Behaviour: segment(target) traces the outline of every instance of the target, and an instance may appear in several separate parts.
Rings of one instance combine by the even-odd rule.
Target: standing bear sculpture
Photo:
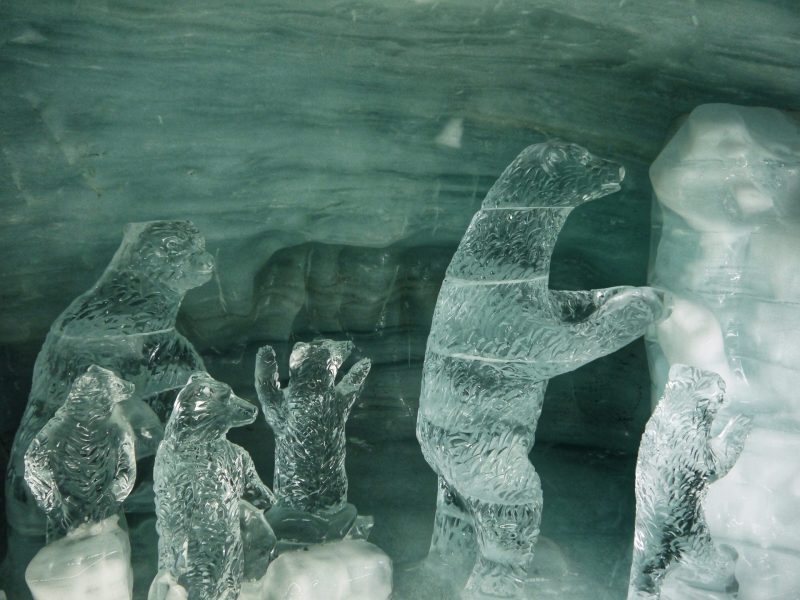
[[[474,598],[525,598],[525,582],[538,535],[543,501],[539,478],[529,458],[548,380],[616,350],[633,341],[665,313],[664,296],[649,287],[623,287],[586,291],[554,291],[547,287],[551,257],[559,233],[572,209],[618,190],[625,171],[620,165],[596,157],[575,144],[555,141],[529,146],[511,163],[489,191],[479,212],[475,215],[448,268],[437,301],[424,362],[417,433],[425,458],[440,478],[431,553],[451,563],[477,556],[464,595]]]
[[[723,477],[731,470],[742,451],[750,428],[750,419],[740,415],[728,419],[718,435],[712,436],[713,422],[724,402],[725,381],[716,373],[675,363],[670,369],[665,391],[645,429],[638,454],[636,470],[636,511],[634,545],[628,600],[658,600],[667,571],[682,563],[688,585],[701,588],[703,598],[712,598],[711,591],[729,594],[739,590],[734,571],[737,554],[733,547],[715,544],[709,531],[702,505],[710,484]],[[675,596],[682,598],[690,596],[685,590]]]
[[[348,341],[316,340],[309,343],[299,342],[293,348],[289,362],[291,380],[285,389],[280,388],[275,352],[268,345],[260,349],[257,356],[255,373],[256,389],[266,420],[276,435],[274,488],[279,503],[269,516],[278,536],[308,543],[342,538],[349,532],[357,518],[357,511],[347,500],[348,483],[345,467],[346,440],[345,435],[346,420],[363,386],[372,364],[368,358],[361,359],[337,382],[337,373],[354,349],[353,343]]]
[[[204,369],[202,360],[189,341],[176,331],[175,324],[182,299],[187,291],[208,281],[213,271],[213,258],[204,250],[204,240],[195,226],[187,221],[153,221],[127,225],[121,245],[98,282],[89,290],[74,300],[54,322],[35,363],[31,393],[11,450],[6,481],[6,508],[9,522],[16,531],[31,535],[43,534],[44,521],[23,479],[23,456],[34,437],[65,401],[72,382],[93,364],[112,370],[136,386],[134,396],[120,405],[137,433],[137,459],[155,453],[164,420],[178,391],[192,372]]]
[[[215,380],[205,373],[195,373],[178,395],[155,459],[154,473],[158,542],[159,573],[151,587],[149,599],[162,600],[185,593],[192,600],[236,600],[239,596],[244,570],[243,538],[241,529],[242,500],[264,512],[276,502],[273,493],[260,479],[247,451],[226,439],[228,429],[253,423],[257,415],[257,407],[233,394],[229,386]]]

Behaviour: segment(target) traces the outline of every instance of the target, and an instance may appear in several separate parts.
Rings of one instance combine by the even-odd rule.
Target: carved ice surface
[[[244,568],[240,501],[244,499],[259,510],[267,510],[274,502],[274,495],[259,479],[251,458],[245,450],[227,440],[225,434],[231,428],[253,423],[257,415],[257,407],[233,394],[230,387],[203,373],[195,373],[178,394],[156,457],[154,472],[160,574],[151,587],[151,599],[178,595],[182,587],[191,600],[235,600],[239,594]],[[166,581],[174,581],[179,587],[172,590]]]
[[[577,145],[555,141],[528,147],[515,159],[491,188],[452,259],[439,295],[425,357],[417,433],[426,459],[439,476],[439,495],[431,550],[449,562],[472,559],[477,541],[478,557],[466,588],[475,596],[521,597],[538,532],[543,502],[539,477],[528,460],[548,379],[616,350],[642,335],[646,328],[664,313],[663,296],[649,288],[620,287],[601,290],[569,292],[548,290],[550,259],[559,232],[572,208],[618,190],[625,172],[620,165],[595,157]]]
[[[274,486],[278,501],[275,512],[284,512],[290,519],[295,512],[310,513],[311,522],[321,518],[321,529],[335,524],[345,512],[349,514],[340,537],[346,534],[356,516],[354,509],[347,511],[347,478],[345,468],[345,426],[347,418],[370,370],[370,360],[365,358],[356,363],[337,383],[337,372],[353,350],[353,343],[318,340],[308,343],[296,343],[290,357],[290,383],[286,389],[280,389],[274,351],[267,345],[259,351],[256,361],[256,389],[267,421],[274,431],[276,440]]]
[[[32,441],[24,457],[25,479],[35,499],[48,518],[47,536],[49,542],[79,526],[100,522],[118,514],[121,509],[121,504],[131,491],[136,477],[133,431],[121,411],[120,403],[128,399],[134,391],[133,385],[121,379],[109,370],[93,365],[73,383],[65,402]]]
[[[714,104],[697,107],[677,131],[650,168],[657,204],[653,217],[661,218],[661,234],[652,263],[650,282],[671,292],[675,299],[671,317],[658,325],[648,342],[655,391],[662,388],[671,364],[684,363],[720,373],[727,385],[728,404],[724,411],[752,416],[754,426],[748,444],[730,475],[710,489],[705,513],[714,536],[735,546],[741,557],[737,566],[741,600],[795,597],[800,586],[800,513],[798,509],[800,428],[800,240],[800,123],[773,109]],[[784,565],[778,570],[749,565]]]
[[[204,367],[202,361],[189,342],[174,329],[180,302],[186,292],[211,278],[213,259],[204,249],[204,241],[195,227],[188,221],[154,221],[127,225],[121,245],[99,281],[88,291],[72,302],[53,324],[36,361],[29,400],[11,450],[6,486],[7,510],[10,524],[20,531],[38,535],[43,526],[23,480],[23,456],[34,437],[62,405],[74,380],[93,364],[110,369],[136,386],[135,397],[121,406],[129,414],[135,432],[144,442],[137,452],[153,445],[152,436],[160,436],[159,418],[140,401],[146,400],[163,420],[175,393],[193,372]]]
[[[742,451],[750,426],[749,419],[739,416],[728,419],[718,436],[712,435],[712,425],[724,401],[725,383],[718,374],[680,364],[671,367],[665,391],[645,429],[639,450],[636,469],[636,514],[633,557],[628,599],[657,599],[666,571],[680,562],[691,573],[690,582],[706,591],[735,592],[739,589],[734,573],[736,553],[732,548],[715,545],[708,529],[702,505],[710,484],[728,474]]]

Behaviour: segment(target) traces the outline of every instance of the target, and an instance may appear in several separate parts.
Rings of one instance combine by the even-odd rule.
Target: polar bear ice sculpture
[[[134,398],[122,404],[123,411],[147,417],[132,423],[135,433],[146,429],[146,435],[137,438],[137,457],[155,452],[155,444],[141,452],[140,441],[160,437],[161,427],[158,417],[141,401],[146,400],[163,420],[171,405],[175,394],[192,372],[203,369],[202,360],[185,338],[176,331],[175,322],[182,298],[187,291],[207,281],[212,273],[213,259],[204,249],[204,240],[194,225],[186,221],[154,221],[127,225],[122,243],[99,281],[88,291],[74,300],[54,322],[36,361],[28,404],[12,447],[6,482],[6,507],[11,525],[18,531],[34,535],[43,532],[43,521],[23,480],[23,456],[33,438],[64,402],[75,377],[94,364],[113,370],[136,387]]]
[[[431,551],[446,558],[470,556],[477,540],[478,557],[467,587],[475,597],[520,597],[539,531],[542,503],[540,480],[528,459],[549,378],[571,370],[618,349],[642,335],[646,328],[664,314],[663,298],[651,288],[620,287],[595,291],[561,292],[547,289],[551,254],[561,227],[574,207],[618,190],[624,171],[619,165],[595,157],[577,145],[555,141],[528,147],[511,163],[488,193],[479,212],[474,217],[449,266],[438,299],[425,357],[417,432],[425,457],[439,476],[439,494]]]
[[[646,427],[639,450],[636,471],[636,522],[633,559],[628,598],[632,600],[656,599],[667,569],[680,561],[693,573],[691,579],[707,590],[733,593],[738,587],[733,571],[736,555],[732,548],[715,545],[709,532],[702,506],[709,485],[729,472],[741,453],[751,422],[742,415],[728,419],[719,436],[711,436],[712,424],[724,400],[725,382],[715,373],[677,364],[672,366],[664,393]]]

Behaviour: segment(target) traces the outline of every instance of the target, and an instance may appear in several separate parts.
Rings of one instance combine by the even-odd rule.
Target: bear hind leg
[[[478,556],[466,588],[468,598],[525,598],[525,589],[535,545],[539,537],[542,509],[542,496],[540,480],[529,462],[524,493],[520,490],[510,490],[510,496],[519,500],[509,503],[469,500],[470,510],[474,520],[478,547]]]
[[[468,512],[464,502],[457,493],[440,475],[433,535],[431,541],[430,554],[437,557],[446,563],[474,563],[477,549],[472,518]]]

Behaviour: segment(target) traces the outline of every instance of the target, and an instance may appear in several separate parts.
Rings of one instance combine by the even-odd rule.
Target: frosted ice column
[[[47,538],[51,541],[82,525],[101,522],[120,513],[121,504],[131,491],[136,477],[133,431],[121,411],[120,404],[133,394],[133,385],[123,380],[107,369],[93,365],[74,382],[64,403],[35,437],[24,457],[25,479],[35,499],[47,516]]]
[[[192,372],[203,369],[202,361],[191,345],[175,328],[175,321],[184,293],[211,278],[213,259],[204,249],[204,239],[189,221],[154,221],[127,225],[122,243],[100,279],[92,288],[72,302],[53,324],[36,361],[31,393],[11,450],[6,483],[6,505],[9,523],[20,532],[35,535],[43,533],[44,522],[23,480],[23,457],[32,440],[65,401],[74,379],[93,364],[110,369],[136,386],[134,397],[122,404],[137,435],[137,457],[152,454],[163,430],[159,418],[164,419],[177,392]]]
[[[439,494],[431,551],[449,563],[475,562],[466,592],[474,597],[526,597],[524,586],[538,533],[543,500],[539,478],[528,459],[548,380],[616,350],[637,338],[664,312],[663,297],[650,288],[617,287],[608,289],[571,292],[549,290],[548,283],[551,255],[559,233],[570,212],[579,205],[619,190],[624,171],[620,165],[593,156],[580,146],[556,141],[528,147],[512,162],[489,191],[479,212],[475,215],[450,264],[438,298],[425,357],[417,433],[426,459],[439,476]]]
[[[293,512],[310,513],[311,519],[301,519],[308,524],[320,519],[318,529],[339,528],[342,537],[355,518],[355,509],[347,511],[347,477],[345,469],[345,426],[347,418],[370,370],[370,361],[366,358],[359,361],[337,382],[338,371],[353,349],[353,343],[318,340],[308,343],[296,343],[290,357],[290,382],[287,388],[281,389],[273,350],[267,345],[259,351],[256,361],[256,388],[267,421],[275,433],[276,444],[274,489],[279,501],[275,511],[289,515]],[[338,528],[336,522],[344,517],[342,510],[349,514]]]
[[[650,283],[670,290],[675,299],[671,317],[661,323],[647,340],[655,391],[662,390],[670,364],[683,363],[718,372],[727,383],[728,412],[747,414],[755,424],[742,456],[728,477],[712,487],[706,502],[706,514],[713,536],[735,546],[741,558],[737,566],[742,600],[770,597],[792,597],[800,587],[800,397],[800,224],[800,123],[777,110],[716,104],[700,106],[690,113],[649,170],[657,201],[654,217],[662,230],[651,264]]]
[[[750,427],[749,419],[739,416],[728,419],[717,436],[711,436],[712,425],[724,401],[725,382],[715,373],[677,364],[671,367],[664,393],[646,426],[639,449],[636,470],[636,512],[634,546],[628,599],[632,600],[657,599],[667,570],[680,563],[690,576],[682,575],[702,590],[732,593],[739,589],[734,573],[736,553],[731,547],[717,546],[712,540],[702,506],[710,484],[728,474],[741,453]]]
[[[231,428],[253,423],[257,415],[257,407],[233,394],[230,387],[202,373],[193,374],[177,397],[156,456],[154,471],[160,573],[151,587],[150,599],[178,597],[185,592],[191,600],[236,600],[239,594],[244,570],[241,499],[263,512],[274,504],[274,494],[260,481],[248,452],[226,439],[226,432]]]

